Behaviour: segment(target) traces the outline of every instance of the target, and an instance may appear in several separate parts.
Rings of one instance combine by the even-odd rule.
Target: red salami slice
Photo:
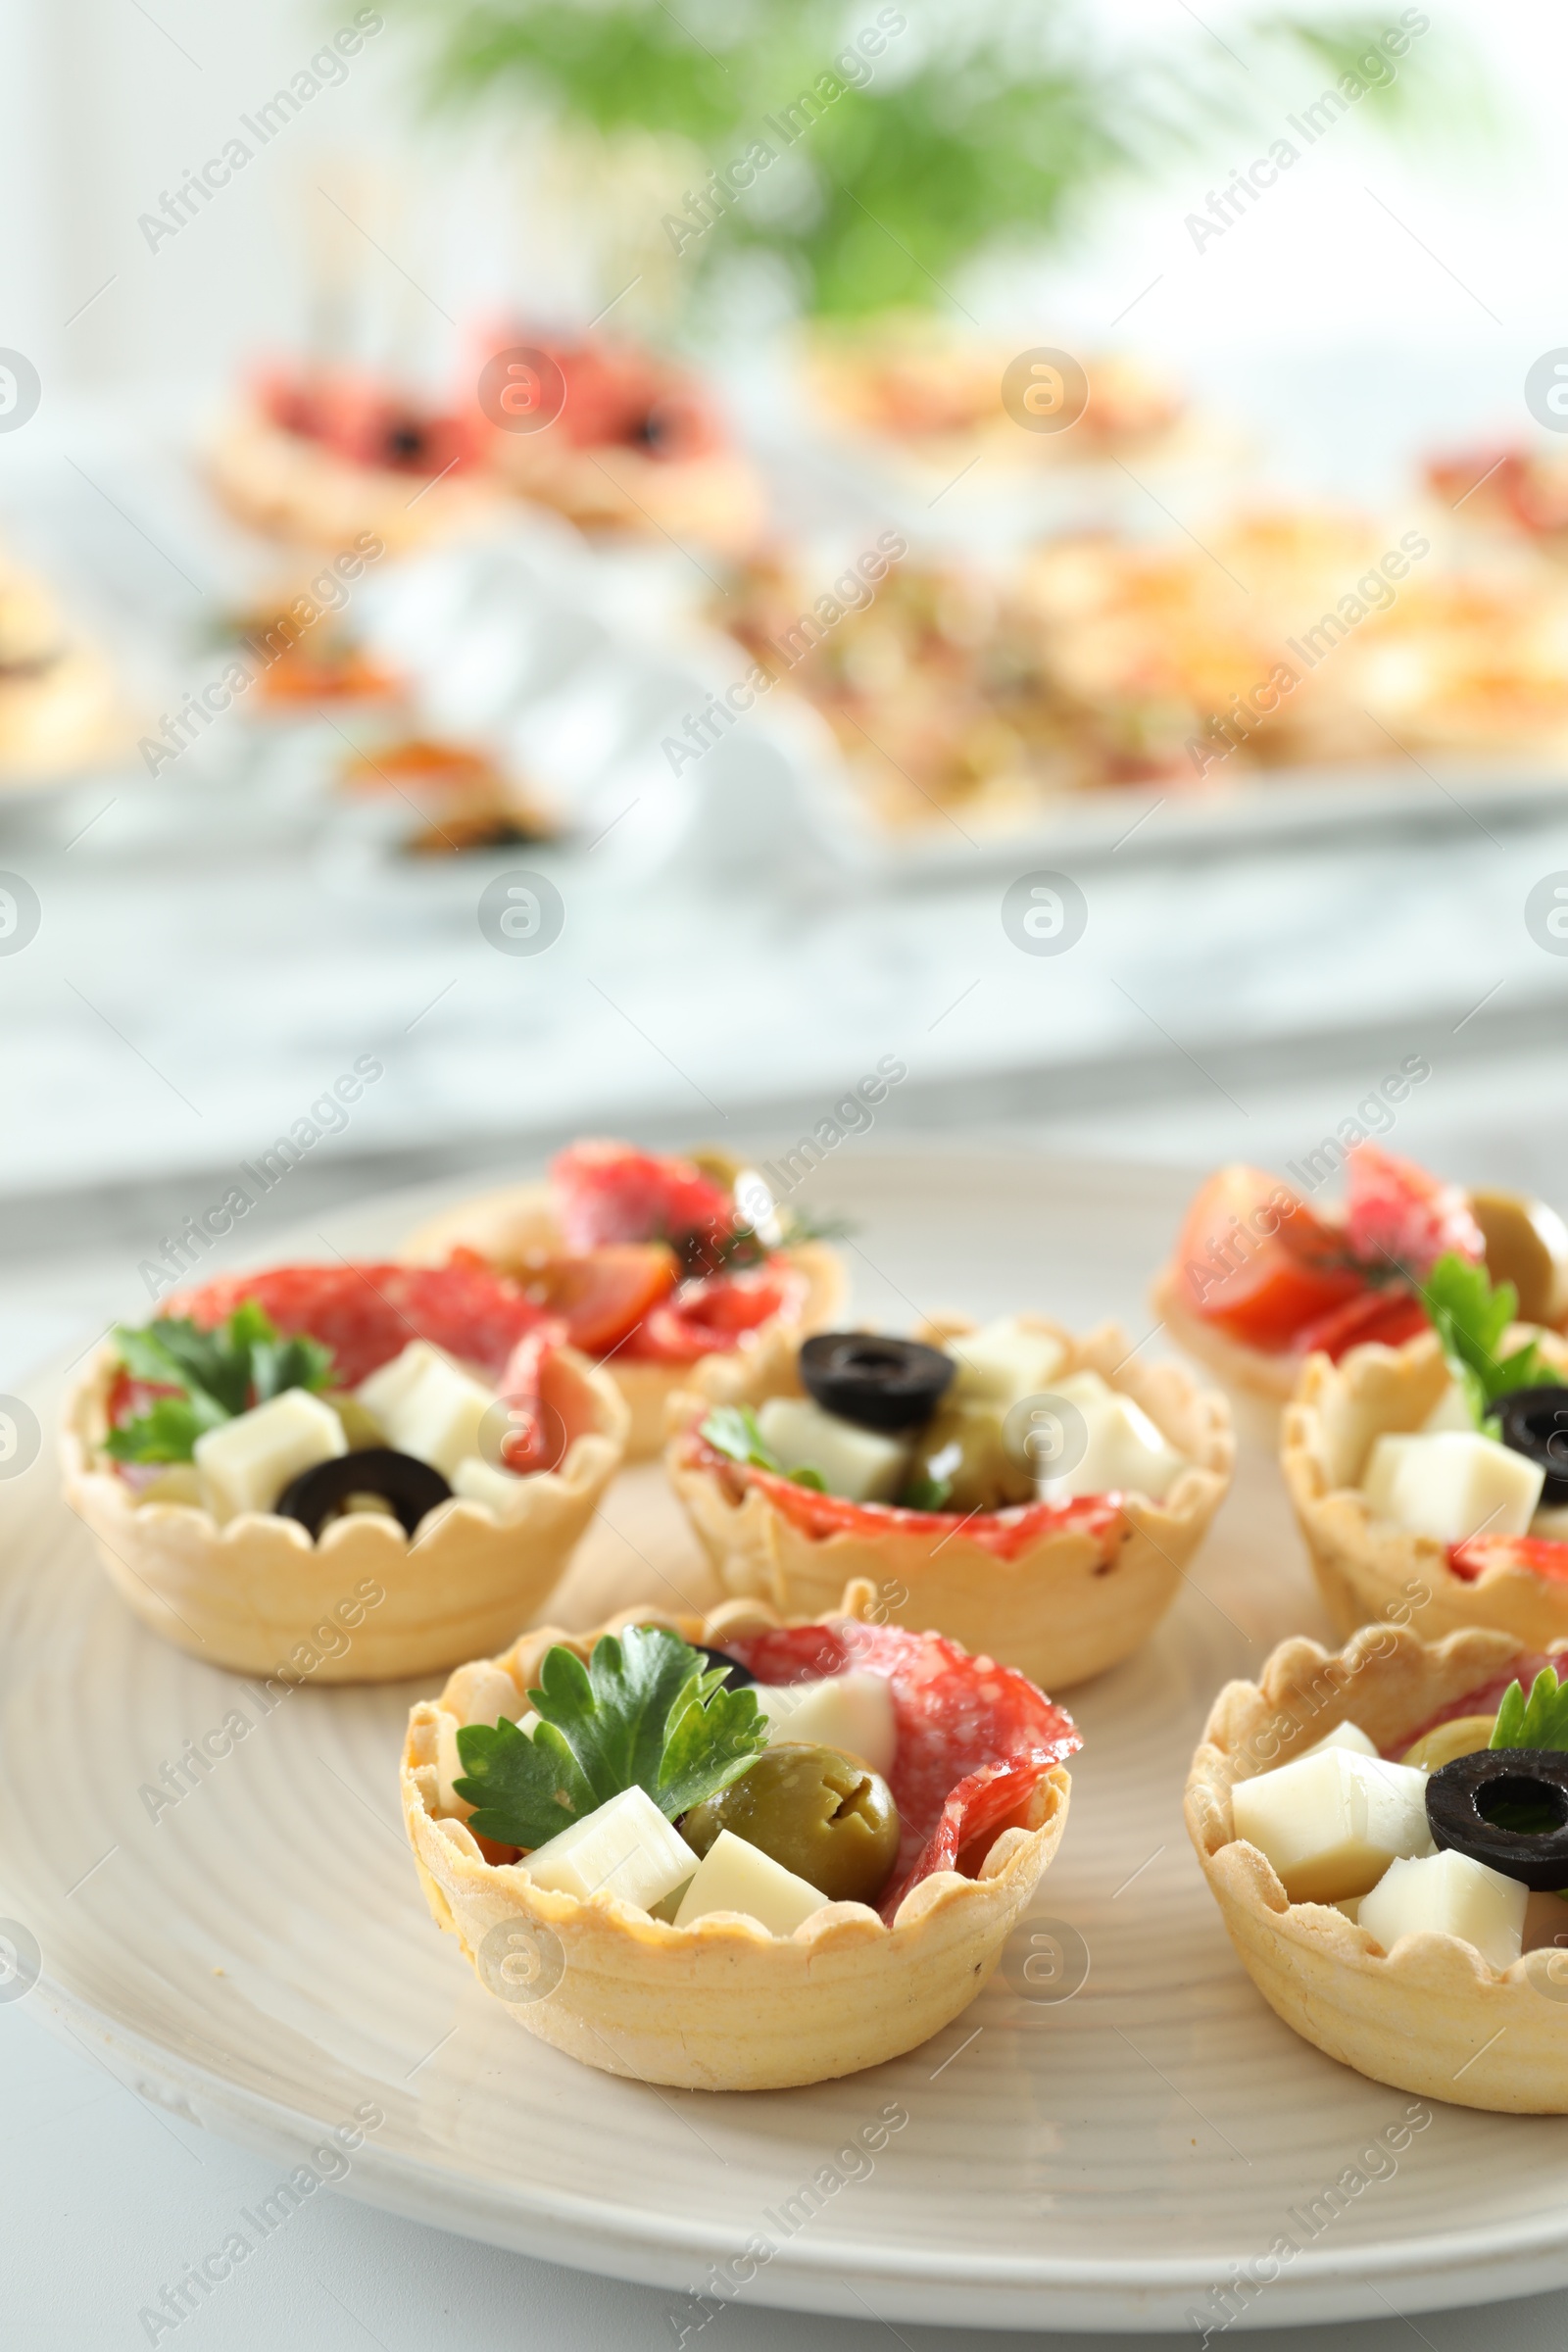
[[[928,1512],[883,1503],[863,1503],[811,1490],[783,1475],[734,1463],[694,1435],[690,1458],[714,1471],[738,1492],[754,1482],[790,1524],[812,1541],[826,1541],[841,1533],[873,1539],[893,1534],[924,1536],[935,1549],[957,1532],[1001,1559],[1015,1559],[1053,1531],[1083,1533],[1098,1545],[1102,1559],[1110,1562],[1131,1532],[1120,1495],[1113,1494],[1013,1506],[991,1512]]]
[[[1021,1674],[965,1651],[943,1636],[838,1619],[829,1623],[727,1639],[724,1647],[764,1683],[778,1685],[813,1680],[852,1670],[882,1674],[890,1683],[899,1743],[890,1782],[904,1833],[892,1885],[880,1908],[889,1922],[909,1889],[934,1872],[961,1868],[960,1857],[1024,1804],[1046,1774],[1081,1746],[1081,1737],[1070,1718]]]
[[[1560,1677],[1568,1670],[1568,1659],[1532,1650],[1521,1650],[1505,1669],[1445,1706],[1402,1737],[1395,1746],[1382,1751],[1390,1760],[1398,1761],[1415,1741],[1445,1723],[1470,1715],[1494,1715],[1509,1686],[1518,1680],[1527,1697],[1537,1675],[1549,1664]]]
[[[710,1242],[727,1238],[734,1230],[735,1212],[731,1194],[687,1159],[651,1155],[623,1143],[598,1140],[577,1143],[555,1158],[550,1173],[557,1213],[569,1250],[582,1252],[607,1244],[662,1241],[678,1244],[693,1234]]]
[[[670,1302],[653,1308],[625,1345],[624,1354],[636,1360],[688,1363],[710,1353],[734,1351],[748,1334],[800,1300],[805,1285],[791,1270],[771,1264],[765,1270],[730,1275],[714,1275],[682,1284]]]
[[[297,1265],[219,1278],[167,1303],[166,1314],[188,1316],[204,1329],[223,1322],[244,1299],[256,1298],[283,1335],[310,1335],[333,1350],[333,1382],[352,1388],[419,1338],[478,1367],[498,1383],[518,1341],[532,1330],[557,1330],[549,1315],[509,1279],[465,1263],[425,1269],[389,1263]]]

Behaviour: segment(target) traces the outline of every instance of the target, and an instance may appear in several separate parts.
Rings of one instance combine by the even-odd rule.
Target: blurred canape
[[[206,457],[207,478],[217,497],[237,520],[270,536],[319,548],[345,547],[368,531],[394,553],[472,526],[494,512],[497,487],[484,468],[484,431],[478,416],[434,409],[389,384],[347,369],[264,370],[255,380],[238,416]]]
[[[1568,556],[1568,458],[1558,453],[1517,447],[1482,447],[1433,458],[1426,466],[1426,481],[1434,496],[1467,524],[1523,538],[1554,557]]]
[[[1133,547],[1106,539],[1064,540],[1036,551],[1025,567],[1021,597],[1038,624],[1042,661],[1061,691],[1109,728],[1137,713],[1149,759],[1174,781],[1345,761],[1387,764],[1413,751],[1553,755],[1568,738],[1568,591],[1542,563],[1459,571],[1444,566],[1426,532],[1363,516],[1289,513],[1244,516],[1205,536],[1203,547]]]
[[[1023,822],[1046,799],[1099,778],[1099,767],[1081,737],[1077,714],[1049,682],[1004,587],[981,571],[961,564],[897,564],[873,585],[846,571],[830,596],[812,596],[806,575],[779,557],[748,567],[710,616],[739,640],[758,664],[809,700],[832,729],[856,785],[877,821],[896,828],[931,821],[946,809],[1002,829]]]
[[[129,741],[128,721],[107,662],[91,646],[74,638],[50,592],[41,582],[0,555],[0,786],[54,780],[123,752]]]
[[[1408,764],[1407,755],[1494,753],[1548,760],[1568,747],[1568,582],[1528,551],[1491,567],[1444,568],[1425,531],[1365,515],[1315,511],[1246,514],[1205,532],[1203,544],[1131,543],[1106,534],[1056,537],[1004,567],[897,560],[872,579],[854,566],[818,594],[807,572],[782,556],[747,565],[710,612],[769,677],[808,699],[835,734],[851,779],[874,819],[896,830],[955,817],[990,829],[1012,827],[1083,789],[1149,784],[1194,789],[1290,769]]]
[[[557,511],[586,530],[697,539],[720,553],[740,556],[757,543],[766,511],[761,484],[752,465],[734,446],[712,400],[689,369],[630,342],[536,335],[519,326],[488,338],[497,380],[493,397],[481,385],[480,402],[492,418],[486,458],[496,476],[516,494]],[[509,385],[501,361],[509,353],[544,358],[543,371],[518,357]]]
[[[486,753],[473,746],[420,736],[408,736],[356,755],[345,762],[340,773],[345,789],[356,796],[396,796],[407,803],[413,822],[398,844],[405,854],[417,857],[444,857],[555,839],[562,826],[532,792]]]
[[[1025,355],[1015,346],[961,332],[938,318],[911,311],[851,323],[813,321],[805,349],[805,375],[813,398],[829,418],[946,467],[990,448],[1017,463],[1078,464],[1119,456],[1165,455],[1186,416],[1186,405],[1179,391],[1154,371],[1123,355],[1093,354],[1083,361],[1087,399],[1066,429],[1020,429],[1017,404],[1045,416],[1058,402],[1075,409],[1074,381],[1057,381],[1045,369],[1012,388],[1010,372]]]
[[[223,616],[222,638],[241,647],[256,663],[256,707],[272,716],[305,716],[318,710],[351,704],[391,704],[403,699],[403,679],[366,649],[348,612],[348,597],[334,570],[324,571],[313,581],[295,580]],[[380,543],[362,533],[374,561]]]

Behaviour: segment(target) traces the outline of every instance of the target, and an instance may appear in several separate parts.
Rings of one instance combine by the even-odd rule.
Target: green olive
[[[1004,1431],[1005,1414],[994,1404],[949,1397],[919,1433],[908,1486],[917,1494],[947,1487],[943,1507],[962,1512],[993,1509],[1034,1499],[1036,1489],[1034,1471],[1024,1454],[1009,1447]]]
[[[1518,1314],[1522,1320],[1556,1327],[1568,1313],[1568,1231],[1557,1213],[1541,1200],[1499,1191],[1481,1190],[1470,1193],[1470,1206],[1485,1240],[1487,1268],[1494,1284],[1512,1280],[1518,1295]]]
[[[805,1743],[782,1742],[766,1749],[736,1782],[689,1811],[680,1822],[681,1835],[703,1856],[724,1829],[755,1846],[833,1901],[874,1902],[886,1884],[898,1852],[901,1831],[899,1815],[885,1781],[843,1751]]]

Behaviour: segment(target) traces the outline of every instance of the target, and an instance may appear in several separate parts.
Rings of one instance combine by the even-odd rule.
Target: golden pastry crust
[[[344,1516],[313,1541],[301,1525],[272,1513],[243,1513],[220,1527],[204,1508],[165,1501],[141,1502],[101,1452],[116,1360],[106,1348],[65,1401],[61,1435],[66,1500],[93,1533],[106,1573],[143,1623],[203,1660],[237,1671],[333,1683],[373,1683],[440,1670],[501,1644],[546,1603],[621,1460],[628,1415],[615,1387],[601,1370],[564,1348],[554,1359],[563,1376],[577,1384],[589,1428],[572,1441],[559,1468],[519,1481],[516,1515],[504,1524],[490,1506],[463,1498],[438,1506],[412,1542],[395,1520],[371,1514]],[[334,1634],[357,1608],[359,1615],[340,1649]],[[329,1654],[314,1640],[318,1630],[329,1634]]]
[[[1252,1440],[1272,1450],[1277,1444],[1280,1414],[1293,1393],[1304,1359],[1294,1353],[1268,1353],[1237,1342],[1186,1306],[1177,1268],[1167,1264],[1151,1285],[1150,1302],[1174,1344],[1221,1382],[1236,1410],[1238,1427]]]
[[[1013,1559],[1004,1559],[962,1532],[927,1533],[893,1527],[873,1538],[849,1531],[818,1540],[795,1527],[755,1485],[735,1503],[715,1472],[691,1456],[690,1424],[705,1402],[736,1402],[719,1370],[705,1380],[702,1393],[672,1402],[666,1470],[700,1540],[728,1592],[764,1597],[780,1615],[820,1615],[850,1577],[870,1579],[886,1620],[917,1630],[934,1629],[1021,1672],[1054,1693],[1114,1666],[1143,1643],[1165,1612],[1227,1490],[1234,1462],[1234,1439],[1225,1400],[1173,1364],[1145,1366],[1116,1325],[1104,1326],[1081,1339],[1043,1318],[1022,1317],[1027,1327],[1054,1335],[1067,1350],[1062,1374],[1092,1368],[1138,1402],[1190,1463],[1161,1503],[1131,1497],[1125,1507],[1130,1533],[1108,1565],[1093,1533],[1054,1528]],[[800,1394],[792,1348],[758,1364],[774,1379],[766,1394]],[[963,1318],[926,1323],[915,1336],[940,1346],[976,1328]]]
[[[358,465],[304,437],[281,429],[253,411],[232,423],[206,454],[205,470],[210,487],[231,516],[266,535],[315,549],[347,548],[363,533],[373,534],[393,554],[496,518],[501,504],[495,483],[469,472],[426,483],[408,471]]]
[[[1512,1565],[1491,1564],[1473,1582],[1454,1575],[1446,1545],[1374,1517],[1357,1484],[1377,1435],[1417,1430],[1445,1392],[1448,1376],[1436,1333],[1425,1333],[1396,1349],[1371,1345],[1349,1350],[1337,1366],[1321,1353],[1308,1358],[1281,1428],[1280,1466],[1328,1614],[1339,1637],[1375,1620],[1399,1622],[1430,1641],[1467,1627],[1493,1627],[1539,1650],[1568,1636],[1568,1583],[1550,1582]],[[1545,1357],[1568,1374],[1568,1341],[1533,1326],[1514,1326],[1502,1344],[1509,1350],[1534,1336]]]
[[[1568,2050],[1557,1954],[1538,1948],[1501,1973],[1460,1938],[1429,1932],[1402,1937],[1392,1954],[1331,1905],[1289,1902],[1277,1875],[1256,1847],[1235,1838],[1231,1794],[1236,1783],[1309,1746],[1337,1722],[1351,1718],[1383,1748],[1398,1748],[1436,1713],[1508,1669],[1521,1647],[1507,1635],[1471,1629],[1430,1644],[1401,1630],[1368,1627],[1334,1657],[1308,1640],[1291,1640],[1271,1653],[1258,1685],[1233,1681],[1217,1696],[1190,1771],[1185,1801],[1187,1828],[1236,1950],[1258,1988],[1284,2022],[1330,2056],[1376,2081],[1428,2097],[1496,2112],[1568,2113]]]
[[[766,1385],[772,1357],[758,1354],[775,1332],[785,1334],[793,1347],[803,1336],[833,1327],[844,1306],[848,1286],[841,1257],[823,1243],[806,1243],[780,1253],[805,1282],[800,1310],[760,1326],[737,1349],[676,1364],[610,1358],[606,1365],[630,1412],[627,1461],[649,1460],[659,1453],[664,1437],[669,1400],[678,1393],[725,1368],[738,1379],[733,1400],[754,1401],[775,1392]],[[501,1271],[525,1277],[530,1254],[559,1251],[564,1247],[545,1183],[513,1186],[467,1200],[432,1218],[405,1239],[398,1253],[405,1262],[439,1266],[460,1247],[473,1250]]]
[[[444,1722],[452,1736],[473,1677],[503,1672],[522,1697],[546,1649],[559,1642],[586,1656],[599,1635],[543,1630],[524,1636],[493,1665],[459,1669],[439,1700],[413,1708],[402,1765],[403,1812],[426,1898],[438,1926],[455,1935],[488,1989],[509,1996],[491,1954],[513,1927],[520,1959],[551,1982],[544,1997],[508,1999],[525,2029],[591,2066],[650,2082],[717,2090],[776,2089],[838,2078],[897,2057],[939,2032],[982,1989],[1061,1838],[1071,1777],[1058,1765],[1041,1782],[1015,1821],[997,1832],[975,1879],[943,1870],[922,1881],[902,1902],[891,1928],[865,1904],[834,1902],[785,1938],[735,1913],[715,1914],[678,1930],[611,1895],[581,1899],[533,1887],[525,1864],[489,1864],[459,1811],[442,1815],[437,1753]],[[602,1633],[633,1623],[668,1624],[688,1640],[714,1643],[780,1622],[757,1602],[729,1602],[704,1619],[640,1607],[620,1612]],[[861,1616],[872,1600],[869,1587],[845,1591],[837,1615]]]

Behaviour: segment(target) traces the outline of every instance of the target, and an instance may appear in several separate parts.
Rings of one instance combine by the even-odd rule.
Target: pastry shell
[[[1334,1657],[1315,1642],[1296,1638],[1278,1646],[1264,1665],[1260,1685],[1233,1681],[1217,1696],[1188,1777],[1185,1805],[1188,1830],[1233,1943],[1254,1984],[1283,2021],[1327,2055],[1380,2082],[1457,2105],[1516,2113],[1568,2113],[1568,1978],[1551,1947],[1531,1951],[1502,1973],[1457,1936],[1426,1932],[1401,1937],[1391,1954],[1332,1905],[1289,1902],[1272,1867],[1255,1847],[1234,1837],[1231,1792],[1236,1783],[1309,1746],[1336,1723],[1351,1718],[1383,1748],[1397,1750],[1435,1714],[1506,1671],[1522,1647],[1504,1634],[1471,1629],[1431,1644],[1400,1629],[1367,1627]]]
[[[1374,1620],[1396,1621],[1431,1641],[1465,1627],[1493,1627],[1539,1650],[1568,1636],[1568,1583],[1549,1582],[1518,1567],[1493,1564],[1472,1582],[1453,1574],[1444,1544],[1375,1517],[1357,1485],[1377,1435],[1417,1430],[1443,1395],[1448,1376],[1436,1333],[1423,1333],[1396,1350],[1376,1344],[1349,1350],[1337,1366],[1321,1353],[1308,1358],[1281,1428],[1281,1468],[1328,1615],[1339,1638]],[[1533,1336],[1546,1358],[1568,1374],[1568,1343],[1555,1334],[1516,1325],[1501,1345],[1509,1350]]]
[[[546,1603],[621,1460],[628,1416],[612,1380],[572,1350],[559,1349],[554,1362],[579,1388],[591,1426],[573,1439],[559,1467],[519,1482],[518,1514],[504,1524],[487,1505],[462,1498],[438,1506],[412,1541],[395,1520],[370,1514],[342,1516],[314,1542],[301,1525],[274,1513],[242,1513],[221,1526],[200,1507],[166,1501],[141,1502],[101,1452],[116,1359],[105,1348],[67,1397],[60,1436],[67,1503],[93,1533],[108,1577],[144,1624],[205,1661],[244,1673],[330,1683],[373,1683],[432,1672],[504,1643]]]
[[[1235,1340],[1189,1309],[1184,1298],[1177,1268],[1167,1264],[1156,1276],[1150,1290],[1150,1302],[1174,1345],[1220,1381],[1233,1406],[1239,1431],[1254,1444],[1273,1451],[1278,1442],[1280,1414],[1291,1397],[1304,1359],[1297,1352],[1266,1352]]]
[[[456,1935],[476,1972],[529,2032],[591,2066],[653,2083],[715,2090],[774,2089],[817,2082],[870,2068],[921,2044],[961,2012],[983,1987],[1060,1840],[1068,1809],[1070,1774],[1054,1766],[1010,1822],[998,1830],[975,1877],[937,1871],[909,1890],[890,1927],[865,1904],[832,1903],[785,1938],[735,1913],[714,1914],[679,1930],[613,1896],[577,1897],[533,1887],[524,1862],[493,1865],[462,1819],[440,1816],[438,1750],[445,1699],[464,1705],[466,1678],[500,1670],[516,1685],[519,1706],[546,1649],[559,1642],[586,1656],[599,1635],[546,1629],[525,1635],[492,1667],[459,1669],[439,1700],[413,1708],[402,1765],[403,1811],[426,1898],[438,1926]],[[646,1607],[620,1611],[604,1632],[634,1623],[667,1624],[691,1641],[714,1643],[780,1623],[761,1603],[730,1601],[703,1619]],[[548,1989],[539,1997],[510,1996],[484,1942],[509,1926]],[[839,1615],[863,1616],[873,1597],[863,1583],[845,1592]]]
[[[1027,1327],[1054,1335],[1067,1351],[1062,1373],[1093,1368],[1141,1406],[1190,1462],[1161,1503],[1130,1496],[1125,1513],[1130,1533],[1108,1565],[1092,1533],[1054,1528],[1015,1558],[1004,1560],[963,1532],[930,1534],[894,1527],[872,1538],[849,1531],[818,1540],[795,1527],[755,1485],[735,1503],[713,1471],[690,1458],[689,1427],[704,1402],[736,1402],[721,1365],[670,1409],[674,1431],[666,1450],[667,1473],[722,1583],[731,1593],[764,1597],[781,1616],[821,1615],[850,1577],[871,1580],[886,1622],[947,1634],[973,1653],[991,1655],[1055,1694],[1115,1665],[1142,1644],[1165,1612],[1228,1488],[1235,1445],[1226,1401],[1174,1364],[1144,1365],[1116,1325],[1105,1325],[1081,1339],[1043,1318],[1023,1317]],[[756,1367],[773,1380],[767,1394],[800,1394],[793,1349],[774,1348]],[[939,1347],[976,1328],[961,1317],[924,1323],[916,1336]]]
[[[841,1257],[823,1243],[806,1243],[780,1253],[805,1281],[806,1289],[799,1312],[763,1324],[735,1350],[673,1365],[613,1356],[604,1361],[631,1413],[625,1457],[631,1462],[653,1458],[661,1450],[670,1397],[721,1365],[737,1375],[734,1397],[751,1402],[771,1393],[756,1351],[771,1334],[782,1331],[794,1340],[833,1326],[845,1303],[848,1288]],[[524,1274],[529,1253],[557,1250],[564,1247],[546,1184],[536,1183],[511,1187],[467,1200],[426,1222],[405,1240],[398,1254],[407,1262],[438,1266],[459,1247],[474,1250],[504,1272]],[[842,1590],[842,1578],[834,1589],[834,1601]]]

